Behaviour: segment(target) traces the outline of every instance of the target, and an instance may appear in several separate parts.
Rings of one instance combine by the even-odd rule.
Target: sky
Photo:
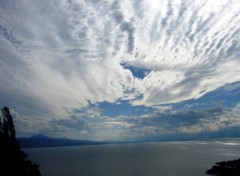
[[[8,106],[12,112],[18,136],[29,136],[39,133],[54,137],[61,137],[90,140],[162,140],[196,138],[225,137],[240,137],[240,1],[235,0],[86,0],[0,0],[0,107]]]

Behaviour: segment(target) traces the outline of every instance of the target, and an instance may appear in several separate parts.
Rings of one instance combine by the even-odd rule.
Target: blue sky
[[[39,133],[55,137],[65,137],[78,139],[101,140],[127,140],[178,139],[210,137],[240,137],[240,43],[240,2],[231,0],[212,1],[200,0],[108,0],[53,0],[31,1],[19,0],[1,0],[0,5],[0,106],[8,106],[13,114],[18,136],[28,136]]]

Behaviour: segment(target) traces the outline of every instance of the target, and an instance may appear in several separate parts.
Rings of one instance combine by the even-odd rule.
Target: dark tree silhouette
[[[27,154],[20,149],[20,145],[18,141],[16,139],[16,133],[11,113],[7,107],[5,107],[1,109],[2,116],[1,114],[0,119],[0,175],[3,176],[41,176],[40,170],[38,165],[27,159]]]

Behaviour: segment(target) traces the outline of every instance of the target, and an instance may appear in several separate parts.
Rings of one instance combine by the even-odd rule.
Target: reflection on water
[[[89,146],[67,147],[30,149],[25,150],[29,153],[29,157],[39,164],[43,174],[43,176],[160,176],[172,176],[176,175],[181,176],[207,176],[203,173],[212,166],[216,162],[224,160],[232,160],[240,158],[240,149],[239,151],[240,140],[236,139],[237,140],[200,141],[182,142],[160,142],[118,145],[105,145]]]

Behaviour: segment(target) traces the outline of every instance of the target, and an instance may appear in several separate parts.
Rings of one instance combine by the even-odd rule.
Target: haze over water
[[[176,176],[205,176],[205,171],[213,166],[215,162],[238,159],[240,155],[240,139],[222,139],[220,140],[208,141],[172,142],[156,142],[148,143],[100,145],[90,146],[62,147],[48,148],[26,149],[29,155],[29,157],[39,164],[43,176]]]

